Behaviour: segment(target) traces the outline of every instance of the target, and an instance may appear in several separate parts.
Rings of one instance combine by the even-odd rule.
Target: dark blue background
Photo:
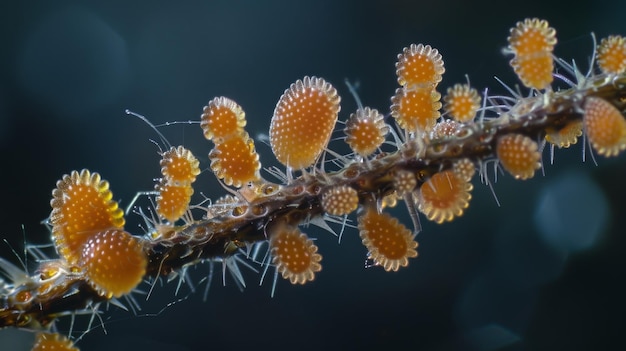
[[[159,171],[157,147],[148,140],[158,138],[146,124],[123,113],[126,108],[146,116],[154,125],[174,121],[197,121],[207,100],[223,94],[236,100],[247,111],[248,131],[253,137],[267,132],[276,101],[289,84],[306,75],[322,76],[336,86],[343,98],[340,119],[344,120],[356,105],[342,81],[360,82],[359,97],[365,104],[386,112],[397,84],[394,72],[395,56],[409,43],[431,44],[442,52],[447,69],[439,92],[468,76],[479,91],[489,86],[493,95],[506,93],[492,77],[496,75],[512,85],[517,83],[502,52],[510,26],[527,17],[545,17],[558,32],[557,56],[575,60],[585,69],[592,50],[590,31],[599,36],[626,34],[623,6],[584,0],[578,2],[533,0],[521,2],[459,1],[394,1],[214,1],[198,2],[148,1],[34,1],[0,5],[0,229],[0,236],[19,251],[25,238],[30,243],[44,243],[49,233],[38,223],[49,214],[50,192],[62,174],[85,168],[101,173],[110,183],[115,197],[124,207],[138,191],[151,190]],[[489,189],[476,180],[472,203],[465,216],[445,226],[427,223],[420,237],[419,257],[397,273],[362,268],[366,253],[355,230],[347,230],[340,246],[330,234],[312,227],[304,230],[318,239],[324,268],[313,283],[295,287],[280,279],[275,298],[270,298],[271,277],[258,288],[259,275],[246,272],[248,288],[241,294],[229,276],[224,289],[218,273],[206,303],[201,301],[206,266],[190,270],[191,282],[201,291],[190,295],[186,284],[174,298],[175,282],[164,288],[157,287],[148,303],[139,294],[142,318],[119,312],[105,314],[108,336],[98,327],[78,344],[84,350],[230,350],[271,349],[376,350],[401,349],[438,350],[581,350],[624,347],[625,312],[624,208],[626,165],[623,158],[582,163],[580,142],[570,150],[557,150],[555,166],[545,152],[546,176],[520,183],[501,175],[494,189],[502,205],[498,208]],[[567,185],[554,195],[558,208],[566,208],[565,223],[593,223],[595,217],[602,219],[597,235],[574,234],[574,239],[552,238],[536,228],[542,213],[541,200],[559,184]],[[206,170],[210,146],[196,124],[182,124],[160,128],[173,145],[183,144],[192,149]],[[26,350],[30,334],[1,331],[2,349]],[[207,171],[199,179],[195,191],[215,199],[225,193]],[[264,166],[275,164],[269,148],[256,141]],[[142,233],[132,217],[126,229]],[[76,329],[85,328],[88,317],[78,317]],[[392,211],[409,224],[402,206]],[[13,258],[8,246],[2,243],[2,257]]]

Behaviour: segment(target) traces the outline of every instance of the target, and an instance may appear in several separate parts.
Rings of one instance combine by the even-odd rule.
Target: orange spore
[[[626,121],[620,111],[614,106],[602,98],[594,97],[588,97],[584,105],[584,115],[583,119],[584,127],[587,137],[596,152],[601,155],[608,157],[616,156],[626,148]]]
[[[418,244],[414,239],[412,232],[403,225],[395,218],[385,213],[380,213],[374,208],[368,208],[358,219],[358,227],[362,241],[368,250],[368,256],[387,271],[396,271],[401,267],[407,266],[409,258],[417,257],[417,253],[416,249]]]
[[[74,345],[68,338],[57,333],[38,332],[35,338],[35,343],[31,351],[80,351]]]
[[[258,154],[257,154],[253,141],[245,131],[241,136],[231,137],[215,145],[214,149],[208,154],[211,161],[211,168],[217,177],[223,180],[226,185],[232,185],[236,187],[240,187],[246,183],[260,181],[260,175],[259,171],[261,167]]]
[[[292,284],[302,284],[314,280],[316,272],[321,270],[320,262],[322,258],[318,252],[317,254],[318,249],[311,239],[310,239],[296,227],[285,225],[278,225],[271,230],[270,245],[273,261],[278,271],[284,279],[289,279]]]
[[[573,144],[577,144],[577,139],[582,135],[583,123],[582,121],[572,121],[560,129],[556,130],[557,129],[551,128],[547,129],[545,139],[550,143],[560,148],[568,148]]]
[[[430,134],[432,139],[436,139],[454,137],[460,129],[460,123],[454,120],[450,119],[446,119],[440,121],[436,123],[432,129]]]
[[[357,191],[352,187],[345,185],[336,186],[329,189],[323,194],[321,202],[323,208],[328,214],[340,216],[348,214],[357,209],[359,200]]]
[[[22,290],[15,294],[15,301],[18,303],[24,303],[29,301],[33,298],[33,294],[30,291],[26,290]]]
[[[241,135],[244,131],[243,129],[246,124],[245,114],[243,110],[237,103],[230,99],[225,97],[216,97],[205,106],[201,118],[201,125],[205,138],[214,141],[219,141],[219,139],[227,138],[233,136]]]
[[[553,49],[557,41],[554,29],[550,27],[547,21],[535,18],[516,23],[516,27],[511,29],[511,33],[508,39],[509,43],[509,47],[514,54],[514,58],[509,62],[524,85],[530,88],[541,89],[545,89],[550,86],[553,80],[552,72],[554,68],[552,55]]]
[[[463,180],[467,182],[470,182],[476,172],[476,167],[470,159],[466,158],[462,158],[455,162],[454,162],[452,170],[458,176]]]
[[[427,216],[427,218],[440,224],[446,221],[451,221],[456,217],[460,217],[469,204],[471,197],[470,193],[473,188],[472,184],[458,176],[452,169],[435,174],[424,183],[419,189],[418,204],[418,209]]]
[[[452,87],[448,88],[446,96],[444,98],[444,109],[449,115],[453,119],[459,122],[464,123],[472,121],[480,107],[481,99],[477,91],[466,84],[456,84]]]
[[[158,193],[156,200],[157,205],[156,210],[159,215],[172,223],[180,219],[189,208],[189,204],[194,191],[190,185],[176,185],[170,184],[164,179],[162,179],[155,185],[155,189]]]
[[[598,65],[602,72],[611,75],[617,75],[626,72],[626,38],[621,36],[611,36],[602,39],[597,49],[597,59]]]
[[[101,178],[98,173],[90,173],[87,169],[80,172],[73,171],[68,175],[63,176],[52,193],[50,222],[52,226],[52,235],[58,252],[69,264],[74,264],[78,261],[82,246],[94,232],[112,228],[122,228],[125,223],[122,210],[118,206],[117,202],[112,199],[112,193],[109,189],[109,183]]]
[[[398,83],[403,86],[409,87],[434,88],[442,79],[442,75],[445,71],[443,60],[441,55],[438,50],[433,48],[429,45],[417,44],[412,44],[408,47],[404,48],[402,53],[398,55],[398,60],[396,64],[396,73],[398,77]]]
[[[402,199],[397,192],[394,192],[384,196],[383,197],[380,201],[380,208],[382,209],[389,208],[393,208],[397,206],[398,202],[398,200]]]
[[[496,150],[497,157],[503,168],[517,179],[523,180],[533,178],[535,171],[541,167],[541,154],[539,153],[537,143],[528,137],[520,134],[506,134],[497,141]]]
[[[346,137],[345,141],[353,151],[363,157],[369,156],[377,150],[385,140],[386,135],[389,131],[389,127],[385,124],[383,116],[376,109],[372,109],[366,107],[362,109],[358,109],[355,113],[352,113],[346,123],[345,131]]]
[[[406,170],[400,170],[393,175],[393,182],[394,188],[398,196],[403,196],[410,193],[414,190],[417,185],[417,180],[414,173],[410,171]]]
[[[412,89],[398,88],[395,95],[392,98],[391,114],[396,120],[399,126],[404,130],[411,132],[417,132],[419,131],[426,132],[431,130],[440,116],[441,101],[440,101],[441,95],[433,89],[427,88]]]
[[[271,121],[270,132],[270,143],[274,154],[279,161],[286,166],[293,169],[303,169],[313,165],[328,143],[338,117],[340,99],[334,87],[321,78],[307,76],[291,85],[280,98],[277,104]]]
[[[182,146],[174,147],[163,153],[160,163],[163,176],[167,181],[169,183],[176,185],[189,185],[195,181],[196,177],[200,172],[198,159],[187,149]]]
[[[137,238],[122,230],[116,229],[97,233],[89,239],[83,248],[80,263],[83,268],[87,281],[99,294],[108,298],[119,297],[132,291],[142,280],[146,270],[147,262],[147,257],[143,250],[143,246]]]

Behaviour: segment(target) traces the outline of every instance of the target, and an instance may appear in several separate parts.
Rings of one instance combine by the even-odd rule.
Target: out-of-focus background
[[[209,146],[196,123],[205,104],[214,96],[229,96],[246,109],[249,135],[260,137],[267,132],[275,104],[289,84],[306,75],[322,76],[335,85],[342,96],[342,121],[357,107],[343,80],[358,83],[358,95],[365,105],[387,112],[397,83],[393,68],[398,52],[411,43],[431,44],[442,52],[447,69],[439,92],[469,76],[472,85],[481,91],[489,86],[491,94],[506,94],[494,75],[511,85],[518,84],[502,52],[510,27],[527,17],[545,17],[558,32],[557,56],[575,60],[586,71],[593,47],[591,35],[626,34],[623,5],[584,0],[578,2],[534,0],[510,3],[481,1],[389,1],[134,1],[33,1],[0,4],[0,180],[2,257],[18,262],[10,247],[21,256],[24,242],[45,243],[49,234],[40,222],[48,216],[51,191],[61,175],[84,168],[101,173],[111,184],[115,198],[125,207],[138,191],[151,190],[159,171],[158,148],[150,141],[159,138],[147,124],[124,113],[126,108],[146,116],[155,126],[175,121],[184,122],[159,129],[173,145],[183,144],[193,151],[207,170]],[[149,301],[136,294],[142,310],[139,317],[120,311],[104,314],[106,333],[98,326],[78,343],[82,350],[249,350],[253,349],[348,350],[555,350],[621,349],[626,343],[622,334],[626,326],[625,255],[626,158],[604,159],[582,162],[581,142],[568,150],[556,150],[554,166],[549,164],[549,152],[544,153],[545,175],[521,183],[501,174],[493,188],[501,204],[499,208],[488,187],[476,182],[471,206],[463,217],[444,226],[427,223],[418,238],[420,256],[395,274],[376,268],[364,269],[365,251],[355,230],[347,230],[340,245],[334,236],[313,227],[304,230],[318,239],[324,267],[313,283],[295,287],[280,279],[275,297],[270,298],[271,276],[259,287],[259,275],[246,271],[247,288],[241,293],[229,276],[224,288],[218,271],[206,302],[202,302],[206,266],[190,272],[196,294],[185,283],[174,297],[175,283],[155,288]],[[28,350],[32,333],[0,330],[1,350]],[[206,170],[197,181],[196,191],[214,199],[225,193]],[[270,149],[257,139],[256,145],[265,166],[275,165]],[[88,318],[78,316],[73,335],[87,326]],[[142,233],[132,217],[126,229]],[[403,208],[391,211],[410,224]]]

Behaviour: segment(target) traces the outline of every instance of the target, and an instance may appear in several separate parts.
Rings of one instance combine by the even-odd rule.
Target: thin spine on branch
[[[399,86],[390,102],[391,119],[388,124],[376,109],[360,106],[345,125],[346,141],[354,153],[340,156],[328,148],[340,109],[340,98],[335,88],[322,78],[307,76],[293,83],[278,101],[270,127],[270,143],[275,156],[286,168],[284,172],[273,168],[267,172],[279,179],[273,183],[260,177],[261,165],[252,140],[244,129],[246,122],[242,107],[226,97],[215,97],[204,109],[200,122],[205,137],[215,145],[209,154],[211,169],[231,194],[216,201],[190,205],[199,168],[197,158],[182,146],[162,152],[162,176],[156,184],[156,208],[138,211],[150,225],[144,235],[132,235],[124,229],[125,218],[100,174],[84,170],[63,176],[52,194],[50,222],[57,258],[43,261],[35,272],[23,272],[4,259],[0,264],[5,277],[0,282],[0,326],[50,331],[58,317],[97,307],[100,302],[111,302],[136,290],[139,283],[183,273],[189,265],[219,262],[244,285],[237,264],[249,259],[252,264],[261,264],[263,273],[271,268],[295,285],[313,281],[322,267],[317,245],[299,227],[313,222],[329,229],[327,222],[346,223],[348,216],[356,217],[361,238],[368,251],[368,259],[388,271],[401,269],[417,256],[420,211],[427,219],[440,223],[456,219],[471,203],[472,178],[477,170],[486,178],[485,164],[494,162],[517,179],[531,179],[541,166],[541,143],[543,139],[561,148],[570,147],[583,134],[595,152],[606,157],[616,156],[626,148],[626,72],[626,48],[622,37],[613,36],[601,41],[597,51],[598,71],[593,66],[586,75],[557,60],[571,76],[566,89],[554,88],[554,62],[555,30],[544,20],[528,19],[515,25],[509,37],[512,68],[530,92],[525,98],[517,94],[496,103],[497,98],[479,97],[475,89],[459,84],[448,90],[442,106],[437,88],[445,70],[441,53],[429,45],[412,44],[399,54],[396,66]],[[413,231],[386,212],[385,208],[403,200],[413,219]],[[67,350],[74,349],[66,339],[52,334],[39,334],[37,345],[59,341]],[[326,170],[327,158],[332,156],[336,170]],[[265,254],[250,254],[264,248]],[[151,218],[144,213],[157,213]]]

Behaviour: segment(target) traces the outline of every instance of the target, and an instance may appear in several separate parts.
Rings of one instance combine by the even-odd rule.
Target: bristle
[[[402,86],[409,87],[434,88],[442,79],[442,75],[445,71],[444,64],[442,57],[438,50],[433,48],[429,45],[417,44],[412,44],[408,47],[404,48],[402,53],[398,55],[398,60],[396,64],[396,73],[398,77],[398,83]]]
[[[554,47],[557,42],[554,29],[550,27],[547,21],[535,18],[526,20],[517,23],[516,27],[512,28],[510,36],[508,39],[510,48],[515,57],[509,62],[524,85],[530,88],[541,89],[545,89],[550,86],[553,80],[552,72],[554,68],[552,53]]]
[[[358,227],[362,241],[368,250],[368,256],[387,271],[396,271],[401,267],[407,267],[409,258],[417,257],[417,251],[418,243],[414,240],[412,232],[408,229],[395,218],[385,213],[378,213],[375,208],[368,208],[358,219]]]
[[[503,168],[517,179],[523,180],[533,178],[535,171],[541,167],[540,159],[542,154],[539,153],[537,143],[528,137],[520,134],[506,134],[497,141],[496,151],[498,159]]]
[[[83,268],[88,282],[100,295],[108,297],[119,297],[132,291],[142,280],[146,270],[147,262],[147,257],[140,242],[130,234],[122,230],[112,230],[99,232],[91,237],[83,247],[80,264]]]
[[[273,257],[273,263],[278,271],[284,279],[289,279],[292,284],[302,284],[314,280],[315,274],[321,270],[320,262],[322,258],[318,252],[317,254],[318,249],[311,239],[310,239],[296,227],[285,225],[278,225],[272,229],[270,241],[271,252]]]
[[[245,114],[242,108],[234,101],[225,97],[216,97],[209,102],[204,108],[201,118],[201,127],[204,133],[205,138],[214,141],[218,141],[231,136],[240,135],[244,130],[246,123]]]
[[[584,115],[583,119],[586,135],[594,149],[599,154],[608,157],[616,156],[626,148],[626,121],[620,111],[614,106],[602,98],[594,97],[588,97],[584,106]]]
[[[52,234],[57,250],[62,257],[73,265],[78,261],[82,245],[88,240],[91,235],[95,232],[112,228],[122,228],[125,222],[122,209],[119,208],[117,202],[112,199],[112,193],[109,189],[109,183],[101,178],[98,173],[92,173],[86,169],[79,172],[73,171],[68,175],[64,175],[62,179],[57,182],[57,186],[52,193],[53,197],[51,201],[52,212],[50,216],[50,221],[52,225]]]
[[[473,188],[472,184],[468,181],[463,179],[452,170],[448,170],[434,174],[420,188],[418,194],[418,209],[430,220],[440,223],[451,220],[462,215],[464,211],[469,205],[471,198],[470,192]]]
[[[270,132],[270,141],[273,153],[282,164],[293,169],[303,169],[313,165],[328,143],[338,117],[340,99],[334,87],[321,78],[307,76],[292,84],[280,98],[277,104],[271,121]]]
[[[602,39],[597,49],[597,62],[600,69],[604,74],[616,75],[624,73],[626,70],[626,38],[622,36],[617,36],[613,35]]]
[[[385,124],[383,116],[376,109],[372,109],[366,107],[362,109],[358,109],[355,113],[352,113],[346,123],[345,132],[346,136],[345,140],[352,150],[364,158],[374,153],[382,144],[390,128]]]

